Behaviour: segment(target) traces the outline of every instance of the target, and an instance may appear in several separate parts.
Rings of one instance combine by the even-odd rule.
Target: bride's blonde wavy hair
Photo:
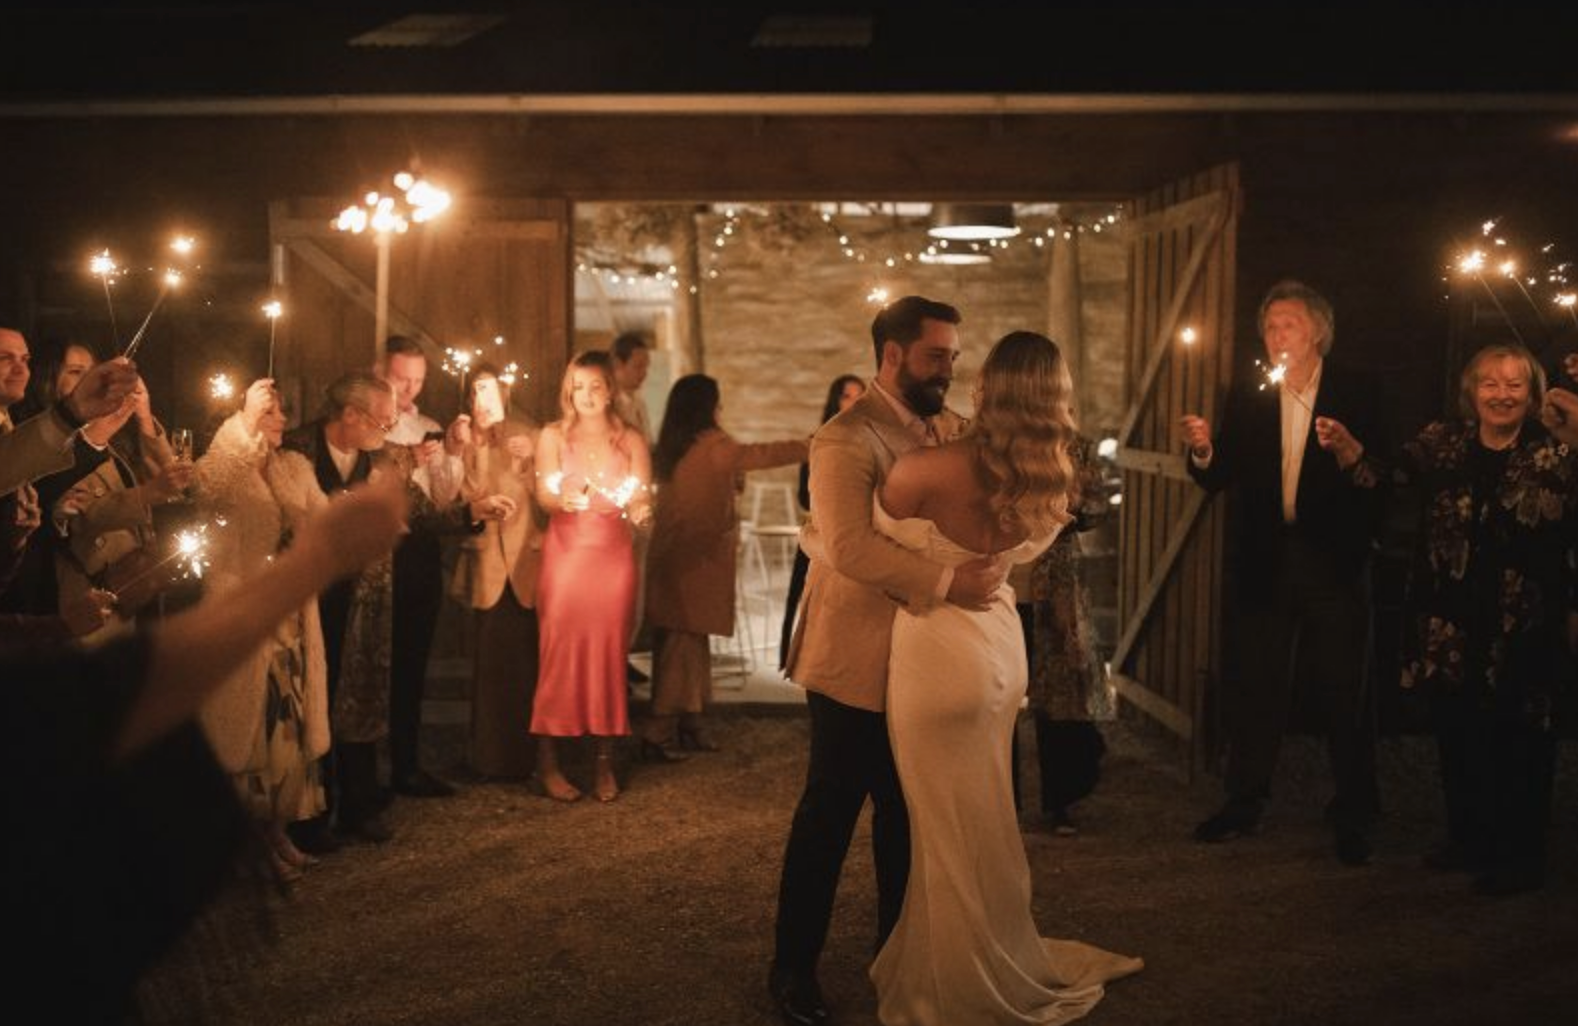
[[[1072,383],[1067,367],[1055,342],[1035,332],[1017,331],[1004,336],[993,347],[983,364],[977,387],[977,408],[968,433],[990,478],[991,505],[1004,529],[1022,528],[1029,536],[1038,536],[1054,528],[1060,513],[1076,504],[1077,481],[1069,449],[1076,438],[1071,406]]]

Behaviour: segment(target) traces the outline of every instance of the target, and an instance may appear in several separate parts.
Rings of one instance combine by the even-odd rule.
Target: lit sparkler
[[[1284,384],[1288,368],[1287,364],[1280,361],[1269,365],[1257,359],[1254,364],[1260,369],[1265,379],[1258,387],[1262,392],[1269,386],[1275,389],[1280,389]],[[1285,392],[1307,411],[1313,413],[1313,409],[1300,393],[1289,390]]]
[[[153,305],[128,344],[122,355],[128,359],[132,357],[141,342],[154,315],[162,304],[169,291],[181,282],[183,277],[180,271],[173,269],[167,269],[164,274],[160,290]]]
[[[270,327],[269,334],[268,360],[266,377],[273,380],[274,374],[274,353],[277,323],[284,310],[280,301],[271,299],[262,305],[262,312],[268,318]]]
[[[442,365],[442,371],[458,377],[462,404],[464,404],[468,379],[473,363],[481,357],[482,353],[478,349],[464,350],[448,347],[445,350],[445,359]]]
[[[1475,249],[1459,258],[1457,266],[1460,273],[1471,274],[1483,287],[1505,322],[1520,344],[1525,343],[1515,324],[1494,290],[1482,273],[1486,263],[1486,256],[1482,250]],[[1485,227],[1487,231],[1494,226],[1494,222],[1487,222]]]
[[[112,346],[118,335],[118,326],[110,290],[111,279],[119,274],[120,269],[107,248],[90,258],[90,271],[101,279],[107,305],[112,334],[111,339]]]
[[[217,400],[229,400],[235,395],[235,387],[228,374],[220,372],[212,375],[209,379],[209,393],[211,398]]]
[[[201,579],[211,563],[208,553],[208,522],[195,528],[180,531],[175,535],[173,551],[162,559],[121,583],[120,587],[123,592],[127,587],[171,563],[175,563],[180,570],[180,577]],[[215,518],[215,526],[223,527],[225,521]]]
[[[518,364],[512,361],[505,366],[498,375],[498,379],[507,386],[513,386],[518,380],[525,381],[530,375],[520,370]]]

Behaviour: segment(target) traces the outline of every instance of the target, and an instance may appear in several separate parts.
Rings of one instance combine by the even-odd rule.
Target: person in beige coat
[[[807,779],[788,837],[779,892],[774,958],[769,973],[769,992],[785,1022],[812,1024],[827,1018],[815,972],[832,913],[839,875],[857,821],[868,795],[873,801],[872,838],[878,890],[878,944],[886,939],[900,913],[909,865],[909,824],[888,738],[884,713],[890,638],[897,605],[918,610],[946,601],[970,608],[984,608],[1007,574],[995,561],[983,557],[947,570],[903,548],[873,527],[873,502],[888,470],[900,454],[921,445],[939,444],[960,435],[966,422],[943,405],[959,352],[959,313],[953,306],[912,295],[881,309],[870,328],[878,372],[864,396],[817,431],[810,446],[812,509],[800,543],[812,560],[785,674],[806,689],[812,731]]]
[[[744,472],[804,462],[808,449],[804,440],[741,444],[719,426],[720,395],[717,381],[700,373],[677,379],[670,392],[654,456],[654,474],[658,484],[655,523],[648,555],[646,618],[654,630],[654,660],[651,711],[641,731],[640,756],[651,761],[668,762],[685,758],[672,750],[676,740],[681,747],[709,751],[718,747],[701,732],[700,716],[711,700],[711,665],[709,635],[733,635],[734,627],[739,518],[736,503]]]
[[[491,778],[525,778],[532,772],[534,753],[529,721],[537,680],[539,631],[535,605],[542,544],[541,515],[533,497],[535,443],[540,428],[508,411],[507,387],[490,365],[478,364],[468,383],[468,410],[458,430],[463,442],[461,495],[464,502],[491,496],[509,499],[516,507],[506,518],[487,522],[480,533],[464,537],[451,591],[458,600],[475,610],[476,631],[471,726],[471,763],[476,772]]]
[[[309,601],[279,622],[268,641],[256,647],[204,704],[199,718],[220,765],[232,776],[242,800],[269,845],[276,873],[292,880],[313,860],[294,846],[285,827],[320,815],[326,808],[319,761],[331,745],[325,652],[316,601]],[[210,529],[205,593],[245,601],[253,580],[272,563],[304,520],[328,503],[309,462],[300,453],[279,449],[286,421],[271,381],[263,378],[248,387],[242,409],[225,420],[196,466],[196,497],[202,511],[224,526]]]

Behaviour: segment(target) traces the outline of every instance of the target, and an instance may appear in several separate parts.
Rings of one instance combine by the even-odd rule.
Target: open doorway
[[[575,349],[600,348],[624,330],[647,332],[655,350],[644,394],[656,430],[669,387],[681,375],[701,371],[719,380],[723,427],[744,442],[804,436],[817,427],[828,384],[842,374],[870,377],[875,365],[868,327],[877,308],[891,299],[917,293],[952,303],[963,311],[963,349],[949,405],[968,415],[974,374],[992,343],[1012,329],[1045,332],[1063,347],[1074,375],[1081,430],[1097,441],[1114,438],[1125,414],[1131,299],[1128,223],[1123,205],[1036,200],[1004,204],[1015,233],[997,241],[942,241],[927,234],[949,204],[922,202],[585,203],[574,206]],[[762,674],[776,679],[783,587],[794,550],[770,532],[758,539],[747,532],[741,559],[737,634],[718,655],[720,665],[740,665],[745,688]],[[1117,582],[1113,526],[1082,537],[1100,641],[1109,652],[1116,637]],[[753,473],[740,507],[743,522],[797,514],[779,509],[797,488],[794,468]]]

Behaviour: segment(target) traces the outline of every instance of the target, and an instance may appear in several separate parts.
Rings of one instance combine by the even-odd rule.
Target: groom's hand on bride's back
[[[992,557],[980,557],[955,567],[953,578],[946,597],[948,602],[970,610],[983,611],[989,607],[997,591],[1007,579],[1008,568]]]

